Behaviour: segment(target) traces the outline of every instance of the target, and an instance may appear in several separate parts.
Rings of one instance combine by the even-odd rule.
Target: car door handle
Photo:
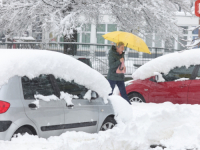
[[[27,105],[29,106],[29,108],[33,109],[37,108],[36,104],[30,103],[32,104]]]

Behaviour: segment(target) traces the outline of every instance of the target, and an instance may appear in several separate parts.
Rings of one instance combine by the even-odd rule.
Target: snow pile
[[[37,98],[35,101],[31,102],[31,103],[36,105],[36,108],[40,108],[39,101]]]
[[[161,56],[152,60],[138,68],[132,75],[133,79],[139,79],[143,80],[149,77],[154,76],[154,72],[157,72],[166,74],[172,69],[176,67],[179,67],[184,66],[189,67],[190,65],[199,64],[200,64],[200,58],[199,60],[200,53],[200,49],[194,49],[192,50],[188,50],[172,53]]]
[[[62,91],[61,93],[60,91],[61,96],[60,94],[60,99],[62,99],[66,101],[67,105],[74,105],[72,102],[73,97],[74,98],[78,98],[75,94],[75,96],[68,93],[66,93]]]
[[[6,83],[8,79],[16,75],[21,76],[26,76],[31,79],[40,75],[41,74],[53,74],[57,78],[62,78],[68,81],[73,81],[77,83],[84,86],[89,89],[98,92],[99,96],[104,98],[104,102],[107,103],[107,97],[111,90],[111,88],[107,80],[100,73],[81,62],[77,60],[70,56],[56,52],[49,51],[43,50],[11,50],[7,49],[5,50],[1,49],[0,52],[0,86]]]
[[[158,72],[154,72],[155,77],[157,74],[158,78],[157,82],[165,82],[165,80],[162,75],[163,74],[161,74]]]
[[[88,100],[91,101],[92,91],[90,90],[88,90],[84,96],[83,98]]]
[[[121,121],[126,123],[127,122],[131,120],[133,116],[132,113],[132,109],[130,104],[124,99],[120,96],[116,95],[111,95],[113,96],[109,96],[109,100],[110,100],[114,109],[115,116],[115,120],[116,119],[118,123],[121,122]]]
[[[46,139],[35,136],[25,135],[18,138],[13,138],[12,141],[0,141],[0,145],[1,149],[6,150],[14,150],[12,149],[21,150],[36,150],[34,149],[40,150],[44,149],[53,150],[65,150],[63,149],[72,150],[103,150],[107,149],[112,150],[131,150],[135,149],[139,150],[154,150],[152,149],[148,147],[153,144],[162,145],[168,148],[164,150],[177,150],[196,149],[200,149],[200,126],[199,128],[200,120],[200,105],[174,105],[171,103],[156,104],[150,103],[149,104],[143,103],[135,103],[134,102],[132,106],[124,104],[123,99],[119,99],[114,96],[108,98],[114,100],[110,100],[119,104],[116,108],[115,113],[120,110],[120,104],[123,108],[122,103],[128,110],[131,106],[131,112],[124,110],[123,109],[124,113],[123,117],[130,117],[129,121],[125,123],[121,122],[115,127],[111,130],[105,131],[101,131],[97,134],[92,134],[81,132],[68,132],[64,133],[60,136],[56,136]],[[161,148],[155,148],[155,150],[161,150]]]
[[[47,102],[51,100],[55,100],[55,101],[60,99],[58,97],[54,95],[44,96],[40,94],[38,94],[33,96],[35,97],[33,98],[37,99],[47,101]]]

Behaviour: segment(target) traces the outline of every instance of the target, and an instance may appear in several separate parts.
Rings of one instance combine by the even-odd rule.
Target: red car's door
[[[188,99],[188,103],[191,104],[200,104],[200,66],[197,66],[196,70],[196,74],[193,81],[192,79],[191,82],[189,86]]]
[[[149,93],[149,101],[151,102],[160,103],[168,101],[172,101],[172,99],[169,88],[170,87],[170,83],[166,82],[153,82],[151,85],[151,87]]]
[[[163,78],[165,79],[165,82],[155,82],[152,84],[151,85],[151,89],[149,95],[149,97],[150,101],[158,103],[169,101],[173,103],[184,104],[182,103],[187,103],[188,88],[190,84],[191,80],[190,80],[192,76],[195,66],[191,65],[193,66],[191,66],[187,68],[185,66],[181,67],[177,67],[173,69],[166,75],[163,74]]]

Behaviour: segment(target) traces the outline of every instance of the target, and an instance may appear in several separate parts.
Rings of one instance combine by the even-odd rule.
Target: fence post
[[[155,48],[155,58],[157,58],[157,48]]]

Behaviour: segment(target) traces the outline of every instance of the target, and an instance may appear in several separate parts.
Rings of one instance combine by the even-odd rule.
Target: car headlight
[[[134,83],[130,82],[127,82],[129,83],[125,83],[125,87],[126,87],[130,85]]]

